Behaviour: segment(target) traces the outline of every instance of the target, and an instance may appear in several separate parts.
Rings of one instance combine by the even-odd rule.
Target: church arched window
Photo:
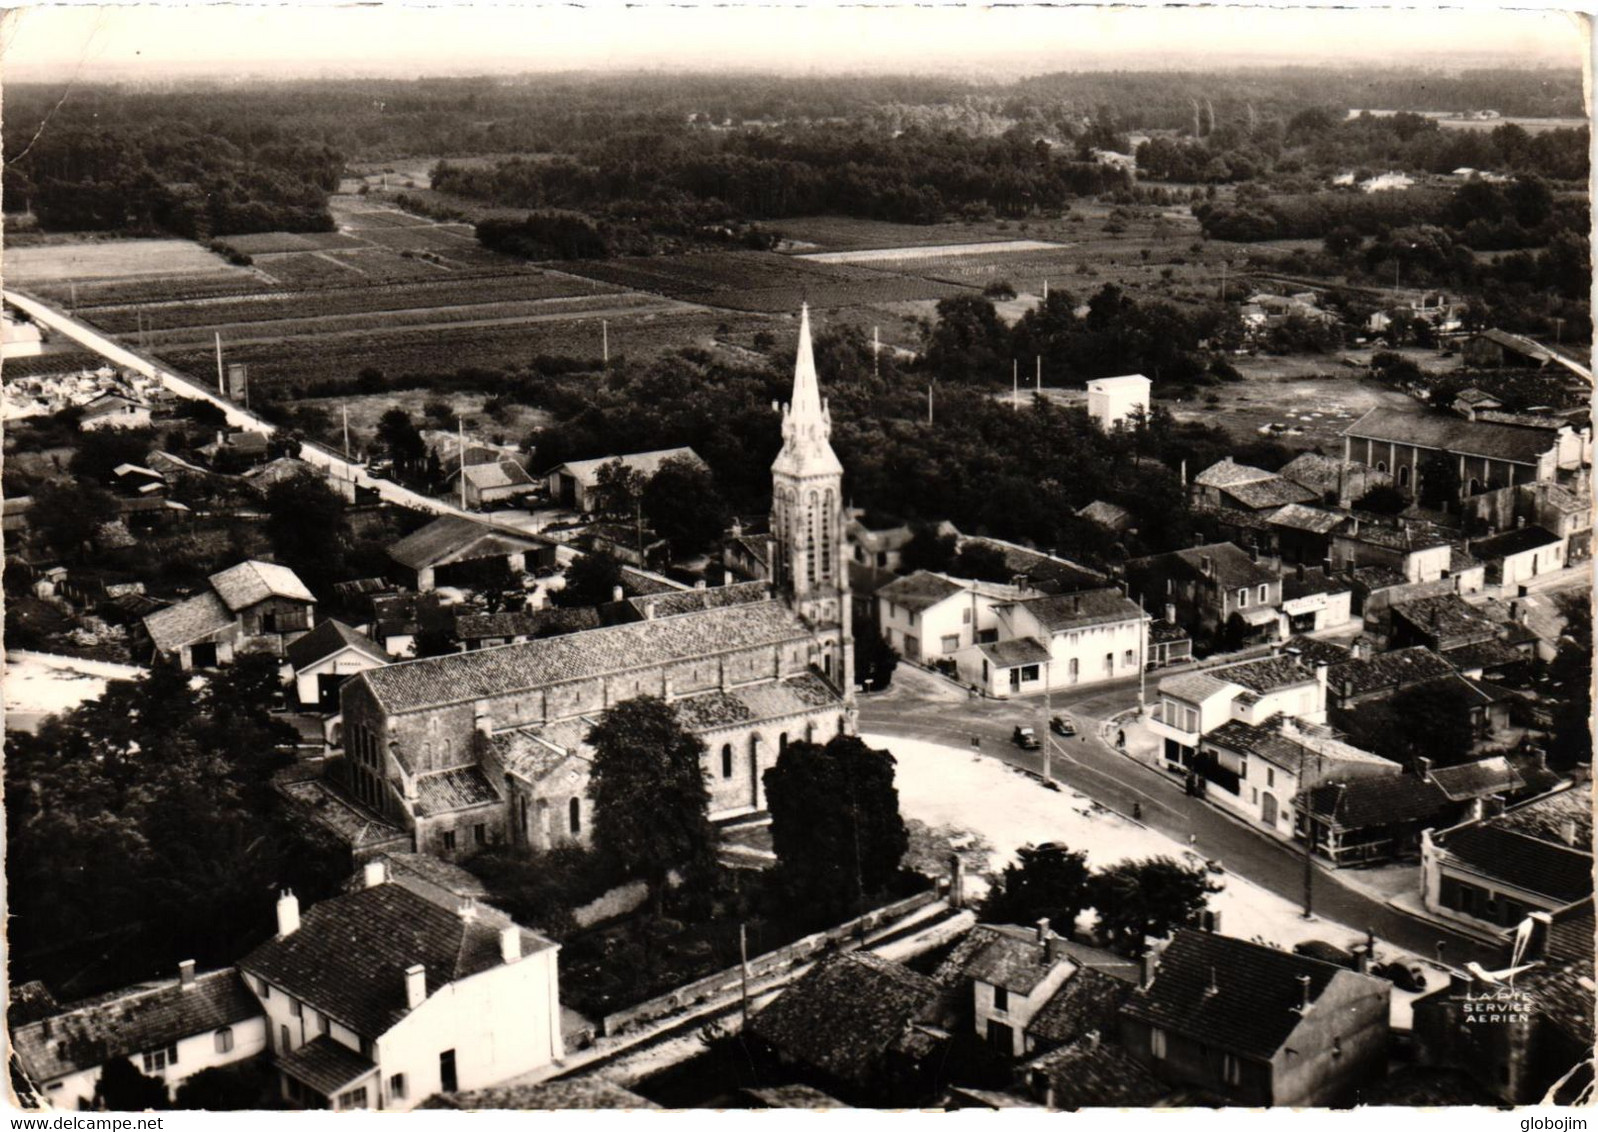
[[[824,507],[819,517],[821,530],[821,551],[820,576],[825,580],[831,580],[833,573],[833,524],[832,519],[835,509],[833,491],[827,490],[824,496]]]
[[[729,743],[722,746],[721,753],[721,774],[724,779],[728,779],[732,777],[733,773],[733,746]]]
[[[581,802],[579,797],[572,797],[569,803],[569,826],[571,835],[575,837],[581,833]]]
[[[817,507],[817,496],[814,491],[808,494],[805,521],[805,544],[804,548],[807,581],[813,586],[817,579],[816,547]]]

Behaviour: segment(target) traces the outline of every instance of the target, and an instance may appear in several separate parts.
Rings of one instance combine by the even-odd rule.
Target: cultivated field
[[[1501,118],[1477,120],[1444,118],[1436,120],[1441,128],[1488,131],[1510,124],[1518,126],[1533,135],[1556,129],[1577,129],[1588,125],[1587,119],[1578,118],[1533,118],[1501,117]]]
[[[142,240],[129,239],[79,242],[6,249],[5,272],[8,286],[32,287],[36,285],[98,280],[123,280],[147,277],[186,276],[236,277],[249,274],[247,268],[235,267],[191,241],[172,239]]]

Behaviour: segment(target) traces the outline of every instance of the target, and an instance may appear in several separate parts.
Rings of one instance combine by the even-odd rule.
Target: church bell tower
[[[849,706],[854,704],[853,646],[846,556],[841,464],[830,444],[831,425],[829,409],[819,394],[807,307],[802,308],[791,402],[782,407],[782,448],[772,468],[772,581],[778,592],[816,633],[821,647],[817,664],[841,689]]]

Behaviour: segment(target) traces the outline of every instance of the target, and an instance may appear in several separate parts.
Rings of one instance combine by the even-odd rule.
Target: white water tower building
[[[1113,430],[1117,424],[1126,421],[1138,411],[1149,412],[1151,408],[1151,380],[1140,374],[1095,379],[1087,383],[1089,415],[1107,432]]]

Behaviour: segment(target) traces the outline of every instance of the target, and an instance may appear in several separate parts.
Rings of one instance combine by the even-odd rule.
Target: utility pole
[[[219,331],[215,331],[215,352],[219,394],[226,397],[223,363],[222,345]]]
[[[608,321],[602,318],[602,357],[603,365],[608,368],[609,355],[608,346]]]
[[[933,385],[929,384],[927,392],[927,422],[929,426],[933,424],[934,416]]]
[[[873,328],[873,342],[872,346],[873,360],[873,378],[876,379],[879,374],[879,353],[880,349],[879,328],[875,326]]]
[[[1229,264],[1227,260],[1223,259],[1222,264],[1221,300],[1224,304],[1226,300],[1227,286],[1227,271]]]
[[[740,959],[741,975],[741,1005],[743,1029],[747,1032],[749,1020],[749,969],[746,924],[741,922],[739,928]]]
[[[1036,355],[1036,390],[1040,395],[1042,390],[1041,379],[1041,355]]]
[[[1013,407],[1018,410],[1020,405],[1019,398],[1018,363],[1012,358],[1013,401]]]
[[[1320,752],[1315,751],[1316,775],[1309,789],[1300,791],[1304,799],[1305,813],[1305,840],[1303,888],[1304,888],[1304,910],[1301,916],[1307,921],[1313,919],[1313,883],[1314,867],[1313,856],[1315,828],[1314,824],[1313,791],[1319,783],[1321,764]]]
[[[1150,619],[1145,608],[1143,595],[1140,593],[1138,601],[1141,615],[1141,633],[1139,651],[1139,713],[1140,719],[1146,707],[1146,673],[1147,669],[1146,652]]]
[[[1052,710],[1052,689],[1051,672],[1052,660],[1044,662],[1045,699],[1042,706],[1043,710],[1039,731],[1042,741],[1043,760],[1042,765],[1042,776],[1045,784],[1052,782],[1051,758],[1052,732],[1051,728]]]
[[[347,463],[350,459],[349,429],[347,403],[342,406],[343,430],[343,441],[344,455]]]
[[[464,421],[458,417],[459,462],[458,467],[460,508],[466,511],[466,447],[464,437]]]
[[[1049,284],[1046,277],[1043,281],[1042,298],[1044,302],[1047,302],[1049,295]]]

